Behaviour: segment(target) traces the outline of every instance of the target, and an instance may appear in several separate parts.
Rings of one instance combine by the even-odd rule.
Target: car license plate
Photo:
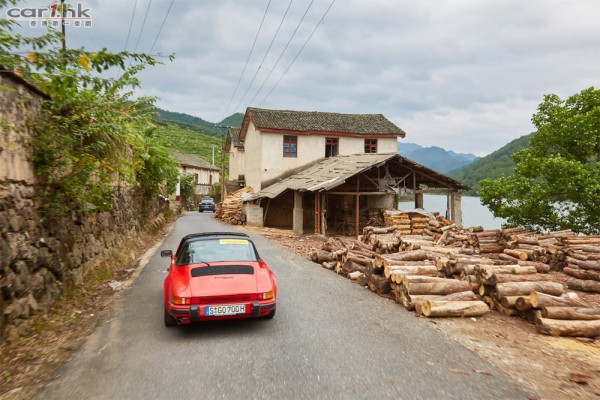
[[[246,314],[246,306],[242,304],[240,305],[233,305],[213,306],[209,306],[205,308],[205,316],[224,316],[242,314]]]

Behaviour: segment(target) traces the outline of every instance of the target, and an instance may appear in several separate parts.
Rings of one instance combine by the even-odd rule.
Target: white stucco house
[[[190,174],[194,175],[195,193],[201,195],[208,195],[212,190],[213,184],[220,182],[220,171],[218,167],[194,155],[175,152],[171,152],[178,162],[178,168],[181,174]],[[180,192],[179,181],[176,190],[176,199],[179,200]]]
[[[273,183],[308,167],[319,161],[332,156],[371,153],[397,153],[397,139],[405,136],[405,132],[380,114],[342,114],[338,113],[259,109],[248,107],[240,128],[229,128],[225,151],[229,151],[229,178],[240,186],[250,186],[257,192]]]

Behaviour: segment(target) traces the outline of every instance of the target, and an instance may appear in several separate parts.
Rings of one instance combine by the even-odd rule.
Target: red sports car
[[[187,324],[198,321],[243,318],[271,318],[275,315],[277,289],[275,276],[260,257],[252,241],[246,234],[231,232],[194,233],[183,237],[175,254],[170,250],[161,250],[161,257],[171,257],[169,272],[164,281],[164,320],[166,327],[178,324]]]

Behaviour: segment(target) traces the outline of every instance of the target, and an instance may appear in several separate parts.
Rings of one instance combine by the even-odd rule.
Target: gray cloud
[[[382,113],[408,133],[405,140],[426,146],[437,145],[456,151],[484,155],[533,130],[530,119],[545,94],[554,93],[566,97],[590,86],[598,86],[600,80],[600,3],[596,0],[534,0],[526,2],[514,0],[421,0],[417,2],[406,0],[337,0],[307,46],[277,87],[261,106],[267,108],[309,110],[355,113]],[[311,0],[295,0],[276,40],[245,99],[236,107],[256,71],[289,2],[273,0],[252,56],[237,93],[226,113],[226,108],[247,58],[268,1],[216,0],[176,0],[154,50],[164,54],[176,53],[176,61],[143,72],[140,94],[157,96],[159,106],[169,110],[189,113],[214,122],[234,112],[243,112],[271,69]],[[67,43],[74,47],[124,49],[134,1],[81,0],[92,9],[93,29],[70,29]],[[284,72],[329,5],[331,0],[314,0],[305,20],[278,65],[252,105],[257,107]],[[153,43],[170,1],[153,1],[138,49],[147,52]],[[132,50],[137,40],[148,0],[139,0],[128,48]]]

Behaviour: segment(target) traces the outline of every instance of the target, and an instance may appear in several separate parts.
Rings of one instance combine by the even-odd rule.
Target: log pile
[[[567,291],[562,278],[551,271],[564,255],[564,273],[571,277],[567,282],[568,287],[576,291],[585,288],[592,292],[600,280],[600,237],[584,237],[565,231],[536,235],[522,229],[487,230],[477,227],[461,230],[445,225],[435,228],[442,232],[437,238],[429,234],[402,234],[404,227],[395,224],[387,227],[365,227],[359,240],[345,241],[330,238],[319,250],[313,250],[311,258],[325,267],[351,279],[379,294],[393,299],[409,310],[415,310],[416,315],[431,317],[481,316],[492,309],[508,316],[519,316],[534,324],[540,333],[556,335],[591,337],[597,333],[600,310],[579,299],[575,293]]]
[[[600,293],[600,236],[575,236],[573,237],[562,238],[562,242],[567,250],[566,263],[563,272],[570,277],[566,285],[571,289],[587,292]]]
[[[223,202],[218,203],[215,215],[218,218],[233,225],[243,225],[246,221],[246,217],[243,211],[243,206],[242,195],[255,193],[251,187],[245,187],[226,196]]]

